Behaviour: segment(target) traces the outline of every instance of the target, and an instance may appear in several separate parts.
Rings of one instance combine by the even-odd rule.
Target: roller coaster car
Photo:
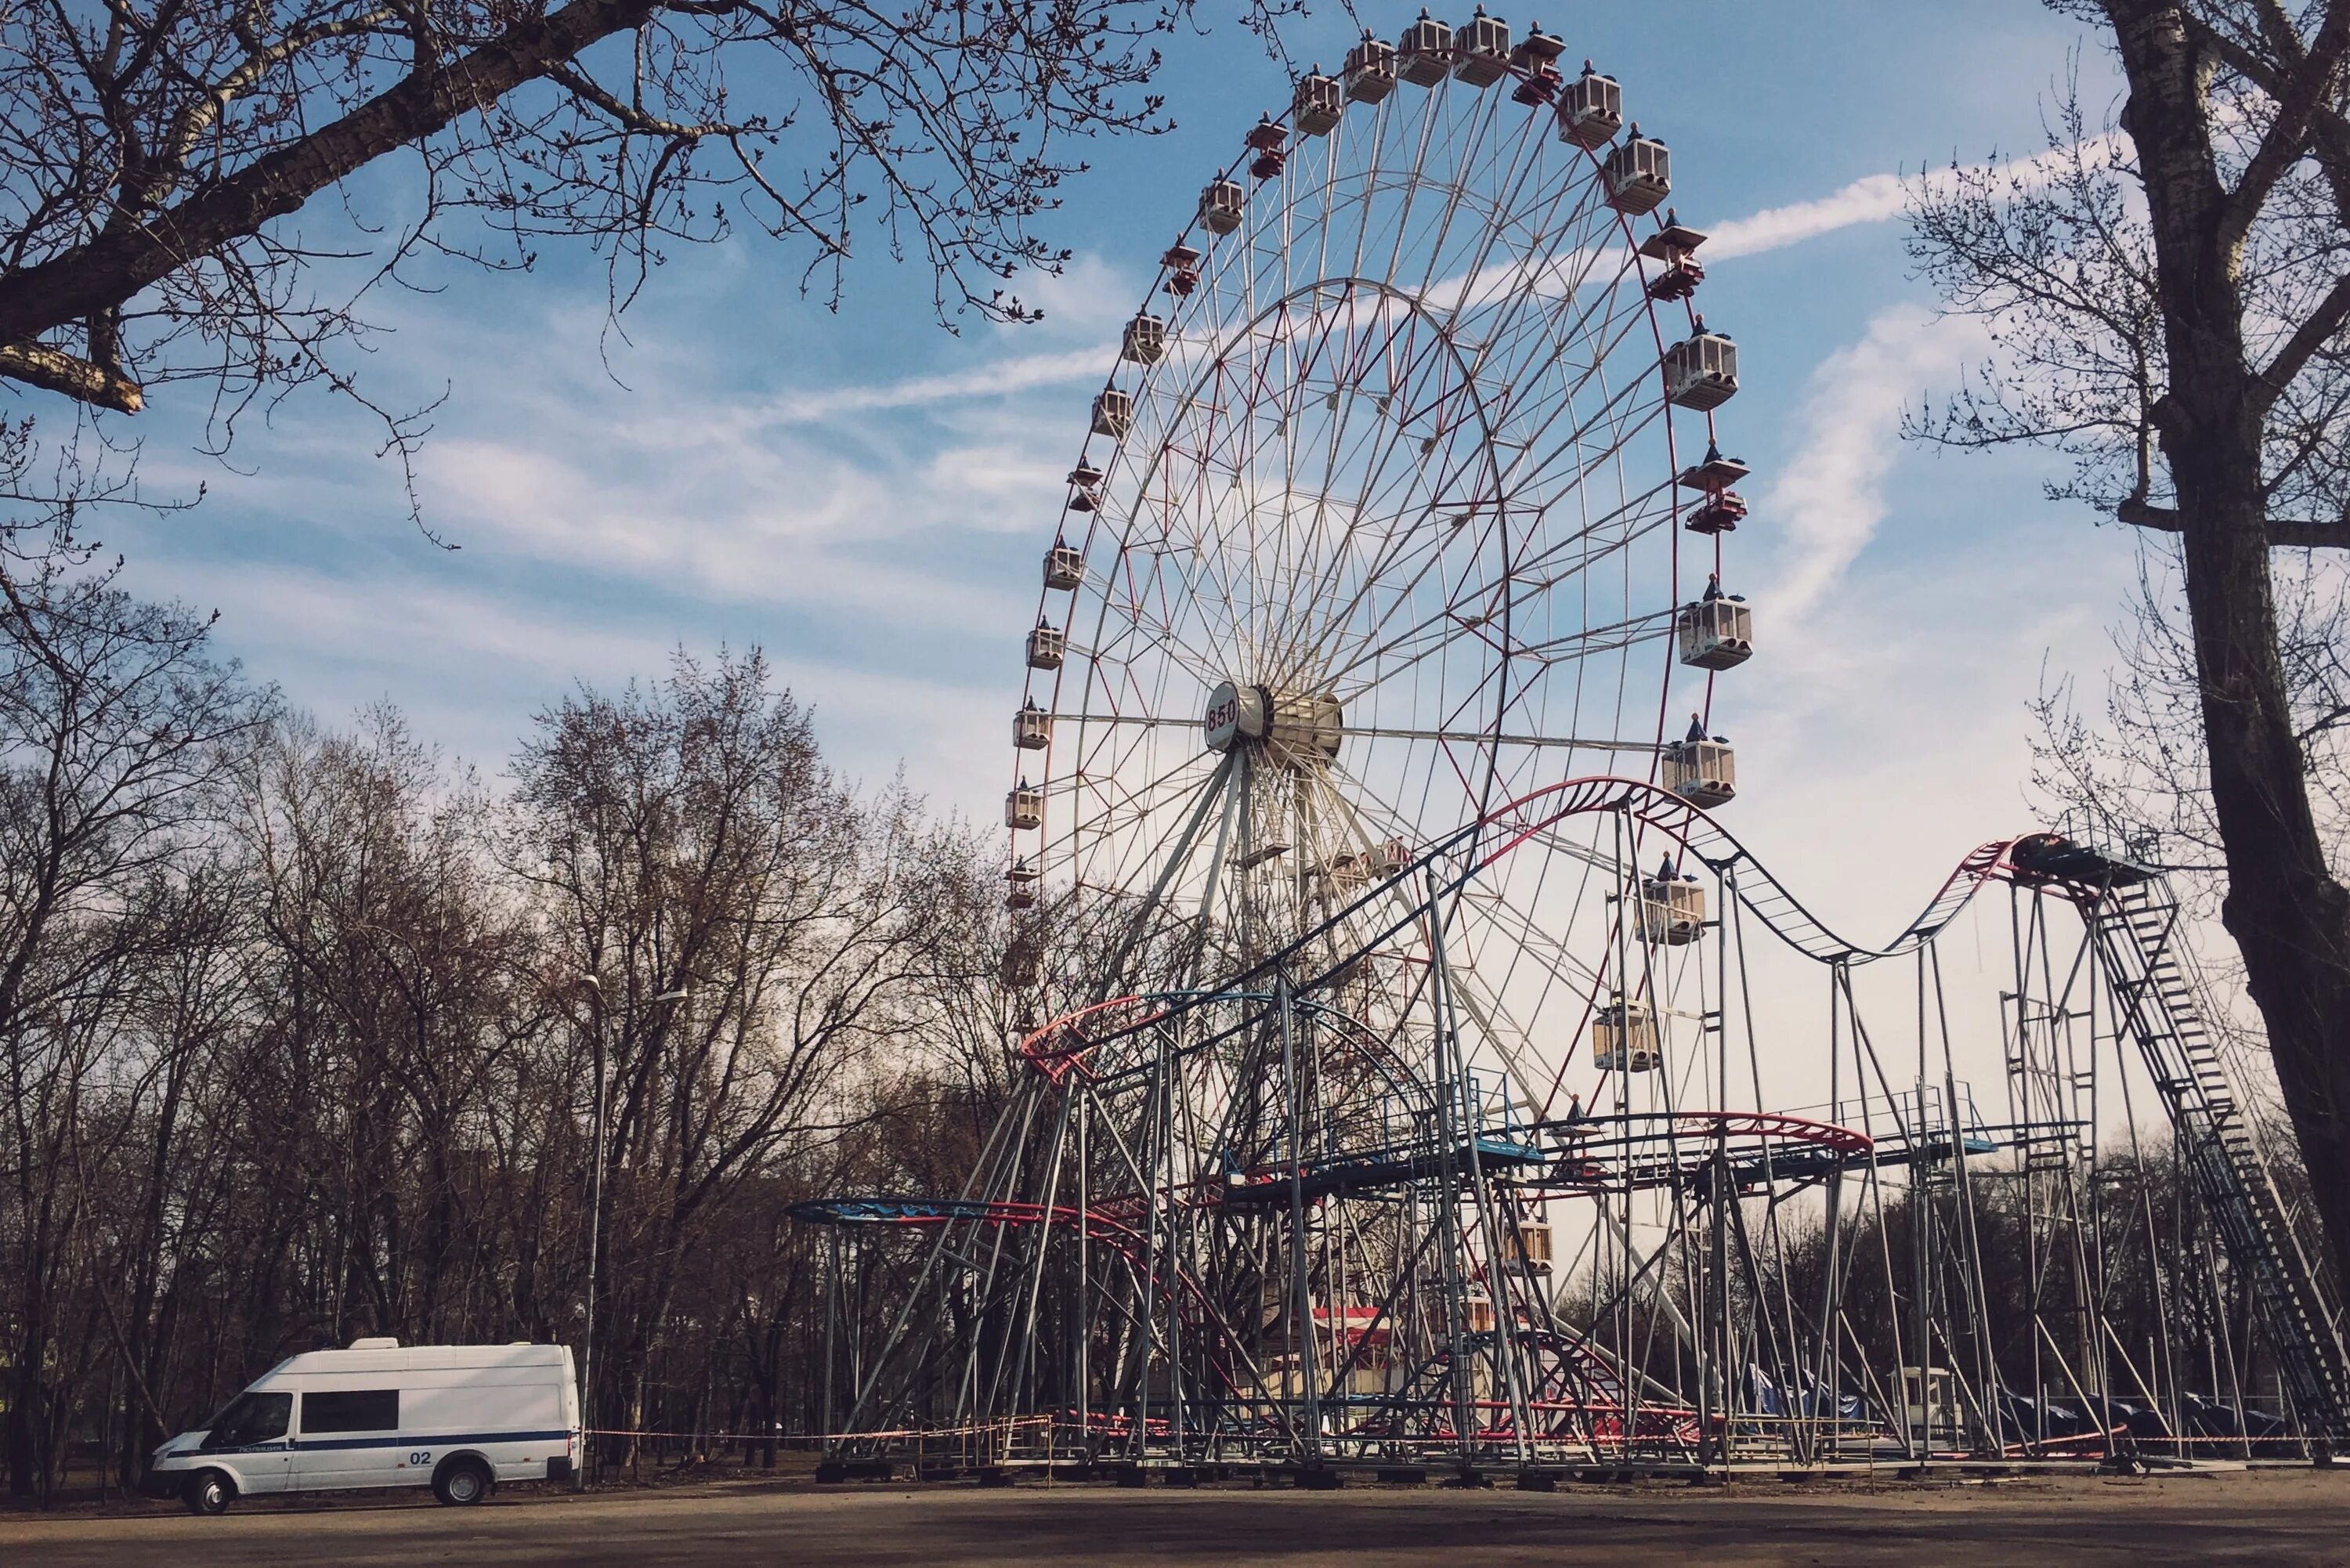
[[[2018,881],[2030,885],[2060,882],[2099,888],[2126,887],[2151,880],[2160,875],[2159,870],[2096,846],[2084,844],[2056,833],[2039,833],[2020,837],[2011,846],[2007,857]]]

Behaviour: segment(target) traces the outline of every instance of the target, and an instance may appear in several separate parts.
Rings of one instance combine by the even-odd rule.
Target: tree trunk
[[[2156,244],[2168,362],[2168,389],[2154,414],[2178,502],[2187,592],[2214,805],[2230,886],[2222,918],[2241,955],[2331,1247],[2334,1276],[2350,1301],[2350,1134],[2341,1112],[2350,1102],[2350,895],[2331,874],[2310,801],[2277,641],[2262,456],[2266,393],[2248,358],[2237,250],[2225,240],[2227,199],[2218,175],[2209,116],[2210,62],[2200,57],[2175,3],[2109,4],[2130,90],[2122,122],[2138,150]]]

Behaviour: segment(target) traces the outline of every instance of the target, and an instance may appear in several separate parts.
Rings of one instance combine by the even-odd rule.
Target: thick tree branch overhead
[[[836,297],[864,240],[929,267],[942,319],[967,310],[1005,320],[1034,315],[1001,286],[1024,268],[1055,268],[1066,255],[1041,233],[1086,138],[1163,129],[1155,39],[1192,18],[1191,0],[923,0],[884,10],[801,0],[57,0],[0,9],[0,378],[128,413],[159,383],[204,377],[226,383],[229,405],[312,379],[346,386],[333,357],[367,289],[426,252],[525,269],[547,242],[583,242],[607,258],[617,309],[673,245],[760,230],[797,254],[804,283]],[[1237,0],[1240,22],[1266,37],[1292,0]],[[322,193],[338,188],[361,221],[323,213],[307,236],[294,225]],[[354,187],[352,177],[397,151],[410,155],[391,179]],[[369,248],[367,266],[330,266],[326,249]]]

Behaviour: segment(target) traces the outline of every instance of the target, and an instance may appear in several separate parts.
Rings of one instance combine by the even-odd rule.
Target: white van
[[[252,1383],[203,1429],[181,1434],[156,1450],[145,1487],[152,1497],[179,1496],[197,1514],[220,1514],[236,1496],[431,1484],[442,1503],[468,1504],[483,1501],[501,1480],[567,1480],[579,1459],[581,1434],[572,1355],[566,1346],[521,1344],[500,1346],[400,1346],[395,1338],[366,1338],[345,1349],[296,1354]]]

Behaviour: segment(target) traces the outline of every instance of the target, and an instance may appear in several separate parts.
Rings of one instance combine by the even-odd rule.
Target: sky
[[[672,649],[764,647],[844,771],[876,784],[898,770],[940,810],[997,819],[1035,576],[1095,389],[1195,190],[1289,84],[1253,39],[1230,26],[1172,43],[1163,87],[1178,127],[1168,136],[1098,146],[1050,232],[1076,253],[1064,276],[1021,286],[1047,313],[1036,327],[932,323],[927,276],[869,248],[837,314],[799,291],[801,258],[756,239],[677,252],[617,328],[596,265],[572,257],[528,277],[452,272],[433,293],[379,296],[366,374],[380,401],[442,402],[419,462],[426,519],[448,552],[410,524],[398,473],[364,422],[323,395],[298,396],[245,431],[225,462],[191,454],[203,412],[187,389],[166,389],[140,427],[150,487],[206,487],[194,511],[114,525],[135,588],[218,609],[223,647],[329,723],[389,699],[429,738],[494,779],[536,712],[577,687],[660,674]],[[1742,390],[1721,416],[1755,474],[1732,553],[1738,582],[1758,608],[1760,649],[1715,716],[1739,741],[1742,794],[1724,819],[1832,924],[1866,935],[1898,927],[1967,848],[2030,826],[2028,701],[2065,671],[2096,689],[2137,542],[2040,494],[2045,458],[1941,456],[1899,439],[1900,415],[1988,352],[1979,327],[1941,318],[1904,256],[1900,179],[1923,168],[2041,151],[2043,111],[2085,40],[2033,0],[1939,5],[1833,0],[1581,4],[1541,21],[1623,83],[1628,115],[1675,149],[1675,207],[1711,235],[1702,306],[1741,343]],[[1319,5],[1289,34],[1299,59],[1338,64],[1353,31],[1336,9]],[[2092,43],[2077,63],[2094,111],[2106,78]],[[1363,15],[1391,37],[1410,12],[1375,3]]]

